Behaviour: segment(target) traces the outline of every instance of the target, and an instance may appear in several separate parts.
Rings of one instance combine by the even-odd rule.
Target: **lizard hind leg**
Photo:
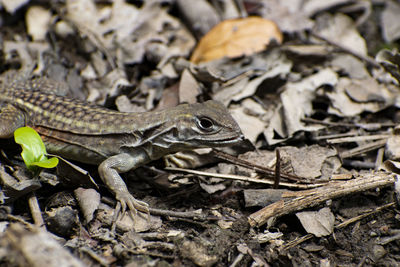
[[[15,130],[21,127],[25,126],[25,115],[21,110],[14,106],[10,104],[6,104],[8,105],[0,106],[0,138],[10,138],[12,137]]]

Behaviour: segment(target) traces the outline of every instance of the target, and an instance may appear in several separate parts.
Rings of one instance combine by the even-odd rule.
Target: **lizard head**
[[[228,110],[222,103],[213,100],[202,103],[186,104],[177,107],[179,111],[174,118],[176,127],[176,137],[182,145],[188,148],[209,147],[228,146],[243,141],[244,137],[242,132],[238,124],[230,114]]]

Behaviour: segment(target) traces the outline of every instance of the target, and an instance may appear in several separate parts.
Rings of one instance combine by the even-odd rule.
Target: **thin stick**
[[[394,202],[391,202],[375,209],[374,210],[360,215],[349,219],[335,226],[336,230],[337,229],[343,228],[350,224],[360,220],[371,215],[381,211],[382,210],[393,206],[397,203]]]
[[[356,57],[365,62],[371,66],[376,68],[380,68],[382,66],[372,58],[368,56],[363,55],[348,48],[336,42],[326,38],[321,35],[320,34],[313,31],[311,31],[311,35],[312,35],[317,38],[326,42],[329,44],[338,48],[345,52],[350,54]]]
[[[28,201],[28,202],[33,220],[35,225],[38,227],[44,228],[45,226],[43,218],[41,212],[40,207],[36,196],[33,191],[29,196]]]
[[[273,188],[276,189],[279,187],[280,177],[280,162],[281,162],[279,149],[276,149],[276,157],[275,174],[275,182]]]
[[[353,142],[365,141],[376,140],[380,140],[384,139],[386,140],[389,136],[389,134],[382,134],[380,135],[373,135],[355,136],[348,137],[336,138],[327,140],[327,143],[334,144],[338,143]]]
[[[347,158],[353,157],[360,154],[368,152],[373,150],[378,149],[382,147],[386,144],[387,140],[385,139],[381,140],[380,140],[363,145],[340,153],[340,156],[342,159]]]
[[[209,177],[213,177],[225,179],[237,180],[255,183],[273,185],[274,181],[269,180],[265,180],[236,175],[228,174],[224,174],[212,173],[200,171],[186,169],[173,167],[165,167],[166,170],[183,172],[193,174],[205,176]],[[283,186],[291,188],[295,188],[306,189],[315,188],[324,185],[324,183],[318,184],[296,184],[281,182],[279,186]]]

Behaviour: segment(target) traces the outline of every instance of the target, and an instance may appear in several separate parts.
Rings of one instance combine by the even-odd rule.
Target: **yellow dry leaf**
[[[244,55],[249,55],[264,50],[272,39],[276,40],[277,43],[281,43],[283,39],[282,34],[278,27],[273,21],[257,17],[248,17],[244,18],[226,20],[220,23],[210,30],[200,41],[192,55],[190,61],[194,63],[206,62],[224,57],[236,57]]]

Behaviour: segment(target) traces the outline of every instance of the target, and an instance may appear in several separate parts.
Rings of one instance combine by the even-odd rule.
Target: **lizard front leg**
[[[133,197],[128,190],[126,184],[118,173],[123,173],[136,168],[148,162],[149,160],[148,156],[144,151],[140,151],[134,155],[128,153],[124,153],[118,154],[108,158],[101,163],[98,168],[100,177],[110,191],[114,193],[117,201],[121,204],[121,208],[122,216],[125,212],[127,207],[136,215],[137,210],[141,211],[145,213],[149,214],[149,207],[147,203],[138,200]],[[117,213],[115,218],[119,217]]]

